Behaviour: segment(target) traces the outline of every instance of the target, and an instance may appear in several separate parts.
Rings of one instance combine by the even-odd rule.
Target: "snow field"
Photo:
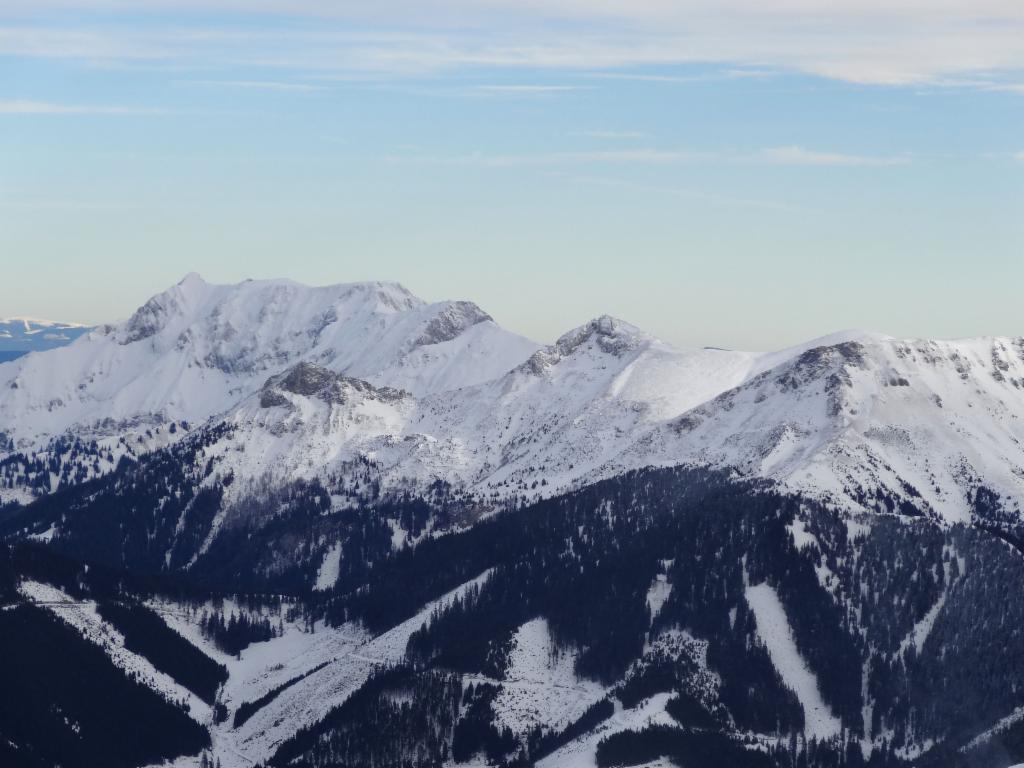
[[[580,717],[586,710],[604,696],[607,689],[599,683],[578,678],[574,670],[577,653],[568,649],[558,649],[552,639],[546,619],[537,618],[522,625],[513,636],[508,668],[499,693],[492,706],[499,723],[508,726],[515,734],[522,734],[538,726],[546,730],[560,730]]]

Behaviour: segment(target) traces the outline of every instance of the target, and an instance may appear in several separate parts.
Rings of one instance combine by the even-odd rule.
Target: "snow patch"
[[[804,521],[795,516],[793,520],[787,527],[787,529],[793,538],[794,544],[798,550],[802,550],[810,546],[820,548],[817,538],[809,531]]]
[[[842,724],[833,714],[822,698],[816,677],[800,655],[783,606],[774,589],[766,583],[748,587],[745,591],[746,600],[755,616],[758,635],[766,647],[773,664],[786,684],[796,695],[804,710],[806,735],[821,740],[832,738],[841,732]]]
[[[658,574],[652,582],[647,593],[646,600],[651,616],[651,623],[657,617],[665,603],[671,594],[672,589],[672,585],[665,574]]]
[[[899,652],[903,654],[913,645],[917,653],[920,654],[938,616],[946,603],[947,595],[944,591],[922,619],[918,621],[901,643]]]
[[[318,591],[325,591],[333,588],[337,581],[339,575],[342,550],[341,544],[337,543],[330,548],[325,554],[318,571],[314,589]]]
[[[537,768],[597,768],[596,753],[598,743],[604,738],[626,730],[639,731],[651,725],[661,725],[677,727],[677,723],[665,710],[667,702],[675,694],[669,693],[660,693],[644,700],[637,708],[625,710],[616,700],[616,710],[611,717],[586,735],[569,743],[537,763]]]
[[[556,648],[546,619],[538,618],[521,625],[513,636],[508,668],[499,693],[492,705],[498,720],[516,733],[525,733],[537,726],[547,729],[559,730],[577,719],[592,705],[604,696],[606,689],[600,683],[579,679],[575,673],[576,651]]]

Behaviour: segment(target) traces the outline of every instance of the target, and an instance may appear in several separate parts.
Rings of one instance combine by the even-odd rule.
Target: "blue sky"
[[[1024,334],[1019,296],[1024,270],[1024,7],[1004,0],[836,0],[825,14],[811,0],[601,0],[381,2],[250,0],[6,0],[0,4],[0,312],[96,323],[123,317],[150,295],[195,269],[212,282],[282,276],[317,284],[367,279],[397,279],[426,299],[472,298],[510,328],[545,341],[601,312],[618,315],[676,344],[771,348],[850,326],[905,336]]]

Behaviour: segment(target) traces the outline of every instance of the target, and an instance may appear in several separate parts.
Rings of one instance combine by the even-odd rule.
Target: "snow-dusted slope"
[[[237,478],[284,481],[338,472],[344,463],[362,457],[377,463],[386,482],[428,484],[438,478],[483,496],[544,495],[643,466],[697,464],[737,469],[744,474],[768,478],[813,495],[852,500],[866,508],[894,508],[901,504],[951,520],[968,519],[978,487],[985,486],[1001,495],[1005,506],[1017,508],[1024,488],[1024,341],[987,339],[951,342],[901,341],[878,335],[845,333],[809,345],[762,356],[715,349],[678,351],[623,322],[603,317],[569,333],[502,376],[458,390],[423,395],[377,386],[305,362],[268,382],[225,416],[234,428],[228,444],[209,448]]]
[[[272,375],[301,360],[316,362],[334,371],[421,394],[475,384],[498,376],[529,357],[538,345],[499,328],[481,309],[468,302],[425,303],[395,283],[362,283],[313,288],[282,280],[249,281],[236,285],[210,285],[192,273],[175,286],[149,300],[125,323],[96,329],[66,348],[28,356],[0,367],[0,429],[21,449],[37,448],[50,438],[71,430],[81,437],[106,437],[170,421],[198,423],[229,408],[257,389]]]
[[[623,322],[604,316],[568,334],[502,376],[476,386],[421,397],[333,376],[325,369],[307,363],[290,370],[286,378],[270,380],[259,394],[253,395],[225,417],[234,427],[229,443],[246,445],[245,453],[213,448],[224,460],[223,470],[243,479],[268,473],[281,480],[322,475],[359,456],[376,461],[392,482],[418,481],[426,484],[438,478],[473,491],[503,495],[561,489],[612,461],[641,433],[663,423],[744,380],[758,360],[753,354],[716,350],[678,351]],[[293,387],[288,381],[307,378],[318,381],[316,385]]]
[[[1024,496],[1024,339],[986,338],[956,341],[898,340],[866,334],[858,340],[812,348],[640,437],[605,473],[623,467],[695,463],[734,467],[747,474],[771,478],[808,493],[856,500],[870,507],[907,504],[950,520],[967,519],[978,488],[984,486],[999,494],[1006,508],[1017,511]]]
[[[433,473],[455,463],[472,483],[489,488],[523,489],[541,481],[561,488],[620,453],[630,436],[680,414],[744,380],[757,359],[748,353],[713,350],[679,351],[619,320],[604,316],[568,333],[504,377],[468,391],[456,402],[428,399],[414,427],[446,439],[451,453],[425,459],[422,450],[416,458]]]

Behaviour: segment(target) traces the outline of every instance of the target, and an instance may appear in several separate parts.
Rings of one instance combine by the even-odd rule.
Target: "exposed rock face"
[[[172,310],[165,294],[162,294],[149,300],[132,315],[124,329],[121,343],[125,345],[132,344],[154,336],[163,328],[165,320]]]
[[[455,339],[467,329],[479,323],[493,320],[490,316],[474,303],[466,301],[456,301],[451,303],[431,320],[427,324],[421,336],[415,341],[414,346],[422,346],[436,344]]]
[[[606,353],[619,356],[639,345],[644,340],[644,334],[632,325],[607,315],[602,315],[583,326],[562,336],[555,344],[558,353],[564,356],[570,354],[592,338],[599,348]]]
[[[278,386],[282,389],[299,395],[310,396],[317,394],[326,388],[339,378],[336,374],[320,366],[310,363],[302,362],[291,369],[280,378]]]
[[[607,315],[602,315],[560,337],[553,345],[538,351],[524,364],[525,368],[535,374],[540,375],[551,366],[570,356],[591,341],[598,352],[617,357],[621,357],[654,340],[630,324]]]
[[[260,398],[260,407],[267,408],[290,405],[290,401],[283,393],[289,393],[305,397],[316,398],[330,404],[342,405],[350,401],[354,395],[382,402],[395,402],[410,396],[402,390],[386,387],[377,388],[363,380],[337,374],[324,367],[308,362],[301,362],[280,375],[270,377],[261,389]]]

